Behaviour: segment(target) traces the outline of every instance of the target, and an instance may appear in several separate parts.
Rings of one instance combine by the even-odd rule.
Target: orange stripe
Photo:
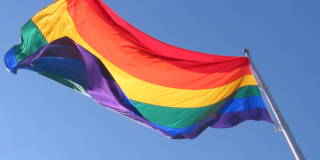
[[[74,22],[79,34],[86,42],[106,59],[124,71],[137,78],[147,82],[167,87],[185,89],[206,89],[219,87],[230,83],[246,75],[252,74],[248,65],[241,67],[229,72],[223,73],[214,73],[210,74],[204,73],[199,73],[187,70],[167,62],[161,57],[153,55],[139,49],[131,43],[97,15],[95,11],[83,0],[79,0],[76,4],[69,4],[68,11]],[[190,67],[200,67],[202,67],[196,64]],[[221,66],[221,64],[217,64],[217,66]],[[215,67],[213,64],[212,69]]]

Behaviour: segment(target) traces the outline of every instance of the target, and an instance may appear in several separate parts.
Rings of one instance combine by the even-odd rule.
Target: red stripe
[[[123,36],[125,37],[132,43],[142,50],[152,54],[169,58],[182,60],[202,62],[205,63],[215,63],[225,61],[230,61],[235,60],[246,59],[246,57],[239,57],[223,56],[206,54],[192,51],[183,49],[166,44],[155,39],[135,28],[125,21],[120,17],[111,9],[100,0],[85,0],[90,6],[102,19],[116,30]]]

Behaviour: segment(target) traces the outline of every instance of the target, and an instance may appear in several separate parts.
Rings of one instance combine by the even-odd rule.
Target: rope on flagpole
[[[294,155],[297,160],[305,160],[305,158],[301,150],[292,133],[289,126],[286,122],[283,116],[274,100],[262,78],[259,73],[254,64],[250,56],[249,51],[248,49],[244,49],[243,52],[248,59],[249,59],[250,63],[252,69],[255,74],[259,84],[260,84],[262,88],[266,98],[269,103],[278,122],[281,128],[281,130],[278,129],[276,123],[275,126],[277,131],[283,131],[284,134]]]

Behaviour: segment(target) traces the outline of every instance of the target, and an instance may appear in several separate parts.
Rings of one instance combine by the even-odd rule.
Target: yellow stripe
[[[217,102],[228,96],[240,87],[248,85],[256,85],[256,81],[252,75],[245,76],[231,83],[224,86],[212,89],[194,90],[187,90],[164,87],[146,82],[136,78],[128,74],[105,59],[85,42],[78,33],[71,17],[66,9],[68,5],[64,0],[60,0],[55,2],[35,15],[32,19],[41,31],[44,36],[49,43],[59,38],[67,36],[86,49],[100,59],[108,69],[116,81],[130,99],[137,101],[156,105],[181,108],[195,108],[209,105]]]
[[[121,82],[126,81],[122,84],[120,86],[124,91],[129,98],[133,100],[145,103],[157,105],[162,106],[174,107],[179,108],[196,108],[210,105],[218,102],[230,95],[239,88],[244,86],[251,85],[256,85],[256,81],[252,75],[248,75],[241,78],[227,85],[220,87],[212,89],[196,90],[187,90],[171,88],[159,86],[149,83],[144,82],[129,75],[126,77],[118,77],[117,82],[119,81]],[[139,85],[136,84],[139,83]]]

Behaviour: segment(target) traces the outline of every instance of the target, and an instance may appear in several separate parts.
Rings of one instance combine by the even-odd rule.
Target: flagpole
[[[278,122],[282,129],[279,131],[283,131],[284,134],[295,157],[298,160],[305,160],[305,158],[301,150],[292,133],[290,129],[288,124],[286,122],[278,107],[268,89],[268,88],[264,82],[258,71],[255,66],[250,56],[249,51],[248,49],[244,49],[243,52],[245,55],[249,60],[252,68],[256,75],[258,81],[262,88],[271,107]]]

